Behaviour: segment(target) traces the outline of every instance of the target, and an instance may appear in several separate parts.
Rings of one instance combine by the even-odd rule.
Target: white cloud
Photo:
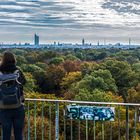
[[[109,36],[114,36],[119,33],[119,31],[131,29],[133,31],[133,35],[137,33],[140,29],[140,1],[138,0],[81,0],[49,0],[51,1],[45,0],[8,0],[6,1],[0,0],[0,23],[1,21],[0,27],[2,27],[5,23],[5,27],[8,23],[8,28],[12,28],[13,26],[17,26],[21,27],[21,32],[23,31],[23,27],[27,28],[33,32],[37,28],[44,32],[40,29],[46,29],[53,29],[52,36],[57,28],[62,29],[68,29],[69,33],[73,30],[77,31],[77,34],[81,34],[82,30],[86,30],[87,37],[91,33],[98,28],[98,32],[97,36],[102,34],[102,36],[107,33],[101,30],[111,30],[115,32],[110,32]],[[124,34],[127,36],[129,34],[128,32]]]
[[[136,3],[131,2],[131,3],[124,0],[122,2],[118,2],[110,0],[106,2],[106,0],[74,0],[54,0],[50,1],[42,0],[9,0],[6,2],[1,2],[0,9],[1,7],[1,12],[4,12],[3,16],[5,16],[5,12],[7,12],[8,18],[13,18],[17,19],[16,23],[18,23],[18,19],[22,20],[21,17],[24,17],[23,20],[25,20],[29,21],[34,25],[39,25],[48,26],[48,23],[53,26],[56,25],[61,25],[63,26],[70,25],[70,23],[75,23],[75,27],[77,28],[79,24],[79,27],[84,26],[86,29],[86,25],[88,27],[97,26],[97,24],[105,26],[119,27],[124,26],[133,26],[140,27],[140,15],[136,14],[135,15],[132,11],[140,9],[140,5]],[[125,11],[125,7],[128,7],[127,12]],[[21,16],[21,13],[26,13],[24,14]],[[72,24],[72,29],[74,26],[74,24]],[[117,9],[116,8],[117,6],[119,9]],[[120,12],[119,14],[119,10],[120,9]],[[21,20],[19,23],[20,24]]]

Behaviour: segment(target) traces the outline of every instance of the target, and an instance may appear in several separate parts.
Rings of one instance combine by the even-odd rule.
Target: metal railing
[[[25,128],[24,132],[25,140],[92,140],[128,140],[135,140],[140,139],[140,131],[139,114],[139,110],[140,104],[122,103],[118,103],[96,102],[91,102],[64,100],[39,99],[32,99],[26,98],[25,104],[26,114],[26,119]],[[114,107],[115,109],[115,116],[114,121],[103,121],[89,120],[71,119],[67,118],[66,115],[67,105],[70,105],[73,104],[84,106],[105,107]]]

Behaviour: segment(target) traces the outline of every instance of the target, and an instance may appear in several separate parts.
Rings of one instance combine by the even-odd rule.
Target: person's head
[[[8,51],[4,52],[4,53],[1,60],[1,65],[12,64],[16,64],[16,59],[14,54]]]

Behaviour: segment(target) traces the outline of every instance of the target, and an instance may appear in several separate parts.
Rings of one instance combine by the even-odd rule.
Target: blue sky
[[[55,41],[66,42],[80,43],[82,38],[85,38],[86,41],[96,44],[99,39],[102,44],[104,39],[105,38],[108,43],[115,43],[119,42],[126,43],[128,42],[128,38],[131,37],[134,44],[140,44],[140,0],[0,0],[0,42],[8,43],[19,42],[28,42],[33,43],[33,34],[36,33],[40,36],[40,41],[43,43],[51,43]]]

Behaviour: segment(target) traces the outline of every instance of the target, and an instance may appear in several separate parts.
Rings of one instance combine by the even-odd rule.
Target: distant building
[[[54,45],[56,45],[56,42],[54,42]]]
[[[129,45],[131,45],[131,38],[129,38]]]
[[[83,47],[85,45],[85,41],[83,37],[82,42]]]
[[[39,36],[35,34],[34,37],[34,43],[35,45],[39,45]]]
[[[121,44],[120,43],[116,43],[115,46],[121,46]]]
[[[100,46],[100,42],[98,40],[97,46]]]
[[[23,45],[30,45],[30,43],[26,43]]]

